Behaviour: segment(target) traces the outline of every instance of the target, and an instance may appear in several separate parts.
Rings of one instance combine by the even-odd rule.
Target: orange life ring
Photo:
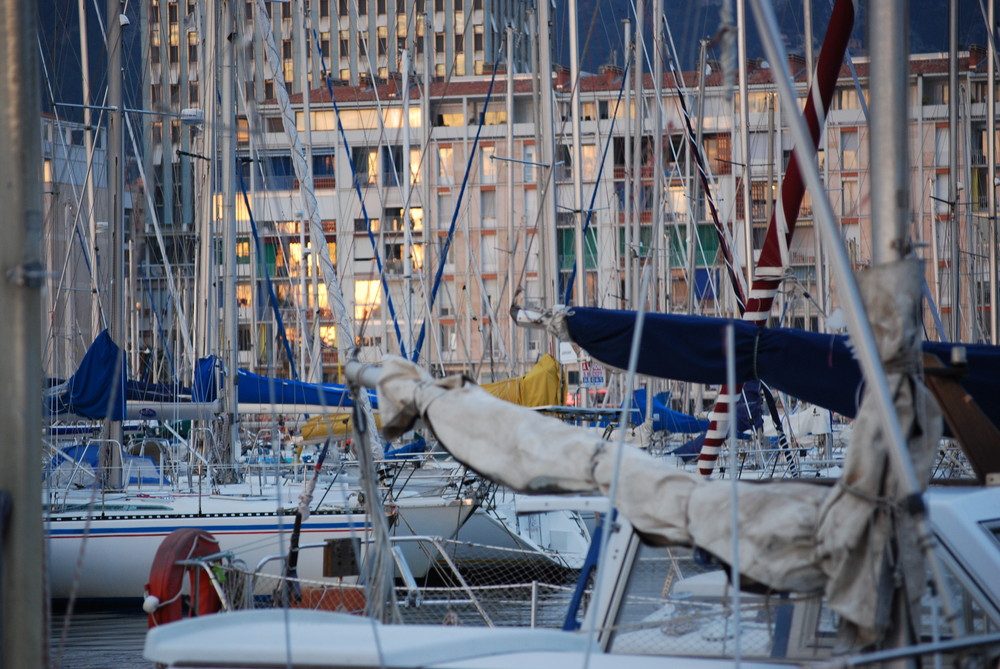
[[[190,575],[190,592],[198,607],[189,611],[188,616],[203,615],[218,612],[222,607],[221,599],[204,569],[178,565],[178,561],[212,555],[220,552],[219,543],[209,532],[193,528],[180,528],[170,533],[163,541],[157,550],[152,565],[143,608],[149,615],[149,628],[179,620],[184,616],[184,582],[186,573]]]

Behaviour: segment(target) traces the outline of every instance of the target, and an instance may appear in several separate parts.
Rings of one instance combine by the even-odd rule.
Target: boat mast
[[[577,276],[575,301],[578,306],[586,306],[586,297],[587,293],[584,254],[585,243],[583,238],[582,219],[583,196],[582,191],[582,161],[579,81],[580,77],[578,33],[577,0],[569,0],[569,38],[571,93],[571,107],[573,143],[572,168],[574,192],[574,246]],[[586,394],[583,394],[584,403],[586,407]],[[571,297],[567,294],[567,304]]]
[[[540,81],[540,94],[537,98],[541,109],[541,125],[542,137],[539,161],[550,166],[546,174],[540,174],[542,199],[540,203],[542,213],[539,234],[541,241],[540,247],[544,305],[563,300],[558,291],[558,268],[556,264],[556,199],[554,133],[554,116],[552,82],[551,41],[551,6],[547,0],[538,3],[537,24],[532,32],[538,36],[538,74]]]
[[[634,122],[632,157],[632,197],[633,209],[637,212],[632,217],[633,228],[632,233],[633,246],[641,250],[642,234],[641,218],[643,209],[646,204],[641,197],[642,190],[643,134],[643,120],[645,108],[643,67],[644,63],[644,18],[645,5],[644,0],[636,0],[636,22],[634,43],[635,47],[634,80],[635,91],[634,96]],[[640,254],[637,259],[632,276],[632,297],[638,299],[640,277],[644,263]],[[638,310],[646,309],[645,305],[632,304],[631,308]]]
[[[957,211],[958,189],[958,132],[957,109],[958,102],[957,51],[958,9],[957,0],[949,0],[949,72],[948,81],[949,173],[949,221],[951,229],[951,341],[961,341],[960,276],[960,246],[959,219]]]
[[[0,500],[6,537],[2,549],[2,610],[6,613],[2,631],[2,664],[7,667],[45,667],[47,630],[43,583],[42,493],[39,466],[41,414],[41,289],[44,284],[41,259],[42,212],[38,58],[35,2],[24,0],[3,0],[0,4],[0,29],[8,58],[0,72],[0,138],[0,192],[6,213],[2,223],[4,244],[0,244],[0,261],[6,275],[0,281],[0,310],[5,316],[0,324],[0,335],[7,344],[0,358],[0,374],[17,392],[9,392],[0,406],[0,420],[5,427],[5,464],[0,470]]]
[[[749,150],[749,122],[748,99],[746,30],[746,0],[737,0],[737,29],[738,69],[740,100],[739,120],[743,171],[742,175],[743,209],[745,228],[745,262],[748,286],[753,281],[752,270],[754,265],[753,250],[753,237],[751,173]]]
[[[240,452],[237,392],[238,358],[238,326],[236,316],[236,247],[237,225],[235,213],[235,164],[236,158],[234,138],[235,116],[233,65],[236,40],[228,31],[234,30],[233,11],[233,0],[223,0],[221,30],[216,37],[222,47],[221,122],[221,161],[222,176],[221,191],[223,228],[222,251],[224,274],[222,352],[226,368],[224,378],[224,411],[229,432],[229,461],[234,464]]]
[[[988,28],[990,32],[988,40],[988,81],[986,89],[987,101],[987,149],[988,169],[987,192],[988,190],[989,228],[990,316],[990,330],[991,342],[994,346],[1000,344],[1000,304],[998,304],[997,247],[999,241],[997,233],[996,162],[995,130],[996,126],[995,77],[995,64],[996,52],[995,41],[996,31],[995,6],[996,0],[988,0]]]
[[[633,308],[633,246],[638,244],[638,240],[633,239],[632,232],[633,203],[632,196],[632,180],[636,177],[631,172],[632,161],[631,112],[632,105],[631,94],[631,86],[625,81],[624,86],[624,121],[623,125],[624,133],[624,169],[625,173],[623,234],[624,238],[623,250],[624,276],[624,300],[626,309]],[[627,65],[634,52],[630,19],[626,18],[621,21],[624,25],[624,53],[623,64]]]
[[[403,133],[402,165],[403,197],[404,207],[402,221],[404,236],[404,246],[402,257],[405,298],[404,302],[405,314],[405,346],[407,351],[413,351],[413,301],[411,252],[412,254],[412,228],[410,218],[412,182],[410,160],[411,143],[409,113],[410,102],[409,91],[409,79],[410,65],[408,47],[400,52],[402,76],[401,80],[403,101],[402,119]]]
[[[80,24],[79,39],[81,58],[83,115],[85,148],[88,164],[93,166],[94,148],[90,102],[89,51],[87,20],[85,0],[78,0],[78,11]],[[84,200],[82,206],[89,219],[89,251],[92,262],[97,256],[97,219],[94,207],[94,187],[92,170],[88,170],[86,175]],[[90,325],[91,341],[95,340],[101,331],[100,300],[95,298],[91,302],[91,321]],[[96,267],[91,270],[91,280],[95,293],[99,288]]]
[[[669,260],[670,246],[668,242],[664,248],[664,223],[662,214],[663,162],[663,98],[662,94],[664,49],[663,0],[654,0],[653,21],[653,71],[655,104],[654,165],[652,177],[653,194],[652,229],[653,237],[652,277],[653,293],[650,306],[653,310],[663,312],[670,293],[670,264]],[[661,277],[661,254],[663,258],[663,274]],[[650,392],[647,398],[654,394]]]
[[[513,62],[514,44],[514,27],[509,25],[506,31],[506,101],[507,203],[507,241],[508,261],[507,265],[508,307],[515,303],[517,292],[516,287],[516,258],[515,253],[518,246],[515,242],[514,203],[514,148],[513,135],[514,113],[514,66]],[[508,322],[509,347],[512,365],[510,372],[514,376],[520,373],[518,353],[516,324],[514,317],[509,317]]]
[[[107,191],[109,224],[111,235],[110,252],[112,259],[109,336],[121,349],[121,357],[126,355],[126,336],[124,294],[124,264],[125,238],[123,200],[124,192],[124,136],[122,82],[122,57],[121,53],[123,16],[121,0],[107,0],[108,103],[111,108],[109,115],[107,163]],[[105,471],[104,488],[116,489],[121,486],[121,469],[114,465],[116,450],[111,448],[102,460]],[[122,443],[123,437],[121,421],[114,421],[110,416],[105,422],[106,432],[109,444]],[[126,380],[122,373],[116,381],[118,395],[116,401],[122,401]],[[116,363],[121,367],[123,360]]]

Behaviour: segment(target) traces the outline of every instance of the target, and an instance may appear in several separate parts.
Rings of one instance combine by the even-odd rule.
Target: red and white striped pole
[[[803,178],[798,166],[798,151],[793,151],[781,189],[781,206],[775,208],[770,221],[753,279],[742,320],[753,323],[761,327],[765,325],[787,265],[787,251],[794,231],[805,189]],[[856,11],[854,0],[836,0],[825,39],[817,63],[816,70],[803,113],[813,141],[813,148],[817,147],[838,78],[849,38],[854,26]],[[710,417],[710,423],[698,461],[698,472],[705,477],[712,474],[722,446],[726,440],[731,413],[741,395],[742,385],[730,390],[725,384],[720,390]]]

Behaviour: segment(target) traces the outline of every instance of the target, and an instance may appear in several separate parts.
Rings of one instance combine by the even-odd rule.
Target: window
[[[491,184],[496,183],[497,171],[496,161],[494,160],[495,150],[495,146],[487,146],[483,145],[480,150],[480,183],[485,184]]]
[[[538,162],[536,156],[537,154],[535,145],[525,145],[523,151],[524,160],[523,171],[523,181],[526,183],[532,183],[536,180],[535,171],[536,166],[532,163]]]
[[[456,54],[463,53],[464,51],[464,35],[456,32],[454,39],[454,50]]]
[[[379,318],[380,295],[381,289],[380,281],[376,279],[372,280],[356,280],[354,285],[355,307],[355,318],[360,321],[365,321]]]
[[[935,129],[935,148],[934,161],[936,166],[944,167],[950,165],[950,132],[948,127],[939,127]]]
[[[447,352],[452,352],[457,351],[457,332],[455,324],[441,324],[440,328],[441,340],[441,350]]]
[[[358,14],[361,15],[367,15],[368,11],[367,6],[367,0],[357,0]]]
[[[582,178],[586,180],[596,180],[598,162],[598,153],[596,145],[581,145],[581,160]]]
[[[857,131],[842,129],[840,137],[841,141],[841,169],[854,171],[858,169],[858,160],[859,140]]]
[[[856,179],[842,180],[842,200],[841,215],[844,217],[853,218],[858,216],[858,182]]]
[[[497,271],[498,267],[498,259],[497,236],[491,234],[489,235],[482,235],[480,239],[480,255],[481,271],[484,273],[489,273]]]
[[[399,186],[401,182],[401,177],[403,173],[403,154],[401,146],[386,146],[382,148],[382,160],[383,186]]]
[[[355,146],[352,150],[352,156],[358,184],[363,185],[376,184],[377,180],[377,149],[369,147],[361,147]]]
[[[341,30],[339,33],[339,53],[341,58],[347,58],[350,56],[349,35],[349,30]]]
[[[496,191],[492,190],[483,190],[480,194],[480,211],[482,222],[484,227],[492,227],[496,222]]]
[[[438,146],[439,185],[454,185],[453,149],[449,146]]]

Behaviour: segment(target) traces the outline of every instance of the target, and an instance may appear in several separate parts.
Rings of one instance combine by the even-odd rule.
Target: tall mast
[[[6,210],[1,225],[4,243],[0,245],[0,261],[6,275],[0,279],[0,308],[5,317],[0,320],[0,336],[6,345],[0,357],[0,375],[16,392],[8,392],[0,406],[0,415],[7,442],[4,467],[0,467],[0,489],[10,512],[5,521],[6,538],[2,547],[2,609],[5,613],[0,640],[4,667],[43,667],[46,660],[47,619],[43,595],[43,541],[39,455],[41,447],[41,301],[42,172],[39,146],[40,130],[36,3],[25,0],[1,0],[0,5],[0,28],[7,57],[0,75],[0,147],[0,194]]]
[[[85,0],[78,0],[78,11],[80,24],[79,39],[81,58],[83,119],[85,148],[88,164],[93,164],[94,150],[90,103],[89,50]],[[82,205],[89,218],[89,251],[92,262],[97,256],[97,220],[94,204],[94,187],[92,171],[87,170],[85,186],[85,198]],[[101,329],[100,300],[94,298],[91,302],[91,341],[95,340]],[[96,269],[91,271],[94,290],[99,290]]]
[[[753,250],[753,233],[751,187],[751,166],[749,152],[749,126],[746,31],[746,0],[736,0],[737,14],[737,39],[740,100],[739,120],[743,171],[742,187],[743,195],[743,211],[745,226],[745,250],[744,261],[747,273],[748,286],[752,281],[752,269],[754,265]]]
[[[637,244],[638,240],[633,239],[632,232],[633,203],[632,196],[632,180],[637,176],[631,173],[632,160],[631,121],[631,87],[627,81],[623,84],[624,92],[624,158],[624,166],[626,175],[624,201],[623,235],[624,239],[623,249],[624,277],[624,289],[625,309],[634,308],[633,301],[633,246]],[[634,51],[632,40],[631,21],[627,18],[622,20],[624,27],[624,64],[627,65]]]
[[[586,306],[586,270],[584,258],[584,245],[582,219],[583,198],[582,187],[582,162],[579,77],[580,79],[578,33],[577,0],[569,0],[569,33],[572,126],[573,144],[572,168],[574,192],[574,229],[576,276],[577,274],[575,302],[579,306]]]
[[[640,196],[642,192],[643,128],[643,119],[645,109],[643,71],[645,50],[644,45],[644,15],[645,9],[644,0],[636,0],[636,11],[634,81],[635,90],[634,97],[635,112],[633,121],[634,125],[632,156],[632,195],[633,209],[638,212],[633,218],[633,228],[632,235],[633,243],[636,248],[641,248],[641,221],[644,202]],[[632,296],[637,299],[639,293],[638,286],[643,265],[640,255],[636,262],[633,277]],[[646,305],[634,304],[630,308],[644,309]]]
[[[996,73],[995,68],[996,49],[995,44],[996,31],[995,6],[997,0],[988,0],[988,23],[990,34],[988,41],[987,126],[988,193],[989,223],[990,320],[990,335],[992,345],[1000,344],[1000,305],[998,301],[997,251],[998,239],[997,231],[996,162],[995,130],[996,124],[995,80]]]
[[[237,225],[235,214],[235,162],[236,158],[234,136],[236,117],[235,113],[233,67],[236,38],[228,33],[234,29],[233,12],[233,0],[222,0],[222,21],[217,38],[223,50],[221,95],[221,161],[222,177],[221,190],[223,230],[222,243],[222,255],[224,272],[222,354],[226,369],[225,377],[224,410],[229,431],[230,461],[234,463],[239,454],[239,437],[237,387],[238,363],[238,326],[236,316],[236,247]]]
[[[662,92],[664,51],[663,0],[654,0],[653,29],[653,61],[655,108],[654,165],[652,177],[653,181],[652,230],[654,240],[652,244],[652,273],[654,290],[651,302],[652,310],[665,311],[665,299],[670,293],[670,271],[669,260],[670,246],[669,242],[663,247],[665,236],[664,224],[662,212],[663,160],[663,101]],[[661,255],[663,272],[661,277]]]
[[[405,345],[407,351],[413,351],[413,302],[411,254],[412,244],[412,228],[410,218],[411,200],[411,177],[410,156],[411,144],[409,114],[410,99],[409,94],[409,78],[410,66],[408,49],[403,49],[400,54],[401,58],[403,107],[402,114],[403,136],[402,162],[403,198],[404,207],[402,221],[404,236],[404,246],[402,257],[404,279]]]
[[[124,294],[124,262],[125,240],[123,197],[124,193],[124,125],[122,91],[122,5],[120,0],[108,0],[107,5],[108,101],[112,110],[109,115],[107,171],[107,187],[109,226],[111,234],[111,245],[110,252],[112,259],[109,335],[113,341],[121,347],[121,355],[126,356],[126,336]],[[108,419],[106,423],[106,433],[110,441],[122,443],[122,422]],[[118,467],[111,467],[104,482],[105,487],[120,488],[121,471]],[[117,392],[123,394],[126,378],[116,378]]]
[[[539,70],[540,88],[538,100],[541,110],[541,125],[542,137],[539,162],[549,165],[548,173],[542,175],[542,200],[540,204],[542,213],[539,234],[541,239],[540,250],[542,257],[544,303],[551,303],[550,298],[561,300],[562,296],[558,294],[558,268],[555,264],[556,258],[556,214],[555,185],[554,117],[552,82],[551,41],[551,10],[550,3],[544,0],[538,3],[537,27],[532,34],[538,35]]]
[[[958,106],[957,47],[958,15],[957,0],[949,0],[949,65],[948,90],[949,146],[949,214],[951,230],[951,341],[961,341],[960,276],[960,242],[958,208],[958,129],[957,112]]]
[[[507,266],[508,306],[513,305],[516,298],[516,259],[515,252],[518,246],[515,242],[514,185],[514,148],[513,135],[514,113],[514,26],[508,26],[506,32],[506,106],[507,198],[507,234],[508,262]],[[516,324],[513,317],[508,317],[509,337],[512,366],[511,373],[515,376],[519,371],[519,365]]]

